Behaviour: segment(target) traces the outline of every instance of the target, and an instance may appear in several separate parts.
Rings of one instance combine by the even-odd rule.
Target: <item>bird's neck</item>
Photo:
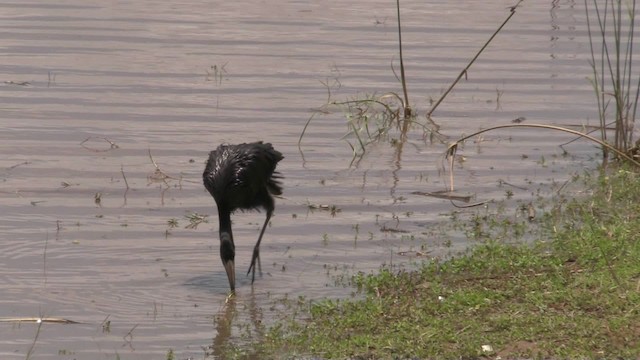
[[[228,234],[228,238],[233,242],[231,222],[230,212],[225,209],[221,208],[220,210],[219,208],[219,230],[222,241],[223,236],[221,235],[225,234]]]
[[[231,225],[230,212],[223,209],[219,209],[219,223],[220,245],[220,252],[221,258],[226,268],[231,261],[231,270],[233,267],[233,263],[235,256],[235,246],[233,240]],[[233,289],[234,276],[233,271],[230,273],[228,268],[227,272],[232,289]]]

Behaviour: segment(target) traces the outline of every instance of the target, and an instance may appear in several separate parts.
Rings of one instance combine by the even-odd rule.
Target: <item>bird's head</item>
[[[234,264],[235,252],[235,248],[232,237],[231,233],[227,232],[220,232],[220,253],[223,265],[226,271],[228,278],[230,287],[232,292],[235,290],[235,269]]]

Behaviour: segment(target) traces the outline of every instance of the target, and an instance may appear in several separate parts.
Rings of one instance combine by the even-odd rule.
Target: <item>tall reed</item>
[[[607,126],[614,124],[613,146],[620,151],[629,152],[634,148],[633,140],[634,128],[640,91],[640,76],[632,71],[634,56],[634,33],[636,5],[636,0],[623,1],[619,0],[592,0],[592,8],[589,0],[584,0],[591,54],[591,64],[593,75],[591,82],[596,93],[602,141],[610,142]],[[606,163],[609,153],[606,147],[603,147],[603,155]],[[610,120],[613,115],[614,119]]]

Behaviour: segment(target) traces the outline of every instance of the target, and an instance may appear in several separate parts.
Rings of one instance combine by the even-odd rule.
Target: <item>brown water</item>
[[[333,98],[339,101],[366,94],[401,91],[389,65],[398,62],[395,5],[388,1],[271,2],[145,1],[59,1],[17,1],[0,3],[0,203],[0,318],[56,317],[74,320],[81,324],[44,324],[40,329],[33,323],[0,323],[0,359],[24,359],[32,347],[32,359],[163,359],[171,348],[179,359],[213,358],[221,343],[249,341],[279,313],[272,300],[285,296],[315,298],[350,296],[352,289],[332,286],[335,276],[445,256],[470,244],[462,235],[445,236],[437,231],[455,209],[449,201],[410,194],[445,189],[445,176],[439,171],[445,144],[424,142],[420,130],[412,133],[400,156],[387,142],[371,148],[357,168],[349,168],[351,149],[339,138],[347,131],[342,111],[314,118],[303,141],[304,162],[296,142],[309,115],[326,101],[327,91],[320,81],[335,83]],[[486,127],[526,116],[526,123],[565,124],[596,124],[594,98],[589,84],[588,47],[582,2],[562,1],[527,1],[433,116],[450,140]],[[200,182],[206,154],[220,143],[262,140],[272,142],[286,157],[279,168],[285,177],[285,191],[263,241],[261,252],[264,274],[252,288],[244,275],[264,214],[238,214],[233,218],[237,246],[238,296],[235,308],[223,306],[229,285],[218,256],[217,217],[214,203]],[[411,101],[422,115],[505,18],[513,1],[402,1],[404,51]],[[583,167],[594,167],[595,147],[580,141],[567,145],[568,157],[556,146],[573,138],[540,129],[485,133],[480,143],[469,142],[462,153],[468,160],[457,168],[458,191],[477,193],[477,200],[504,200],[506,188],[515,192],[512,206],[549,193],[554,182],[562,182]],[[148,150],[162,171],[183,181],[149,182],[154,169]],[[188,230],[185,214],[209,214],[209,222]],[[309,211],[308,204],[335,205],[341,212]],[[178,219],[178,226],[167,233],[169,219]],[[499,186],[499,179],[523,188]],[[408,232],[381,232],[383,226]],[[233,322],[213,322],[220,314]],[[429,255],[415,258],[416,251]]]

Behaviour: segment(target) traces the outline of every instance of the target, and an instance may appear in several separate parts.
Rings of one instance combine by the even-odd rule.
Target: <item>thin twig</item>
[[[600,126],[592,126],[591,130],[587,130],[586,134],[590,134],[597,131],[599,131],[603,128]],[[563,147],[576,141],[580,139],[580,136],[578,136],[573,139],[559,145],[559,147],[563,148]],[[608,129],[608,126],[613,124],[616,122],[612,121],[607,124],[605,124],[605,130]],[[573,125],[568,124],[566,125],[562,125],[565,126],[575,126]],[[580,126],[584,128],[587,126],[581,125]]]
[[[110,325],[111,323],[109,319],[110,318],[110,314],[108,314],[105,318],[100,325],[101,325],[102,331],[105,332],[109,333],[110,331]]]
[[[105,152],[119,148],[119,146],[114,142],[105,137],[94,136],[90,136],[81,142],[80,145],[86,149],[95,152]],[[85,145],[85,143],[86,143],[92,139],[100,139],[105,141],[109,143],[111,148],[103,150],[91,148]]]
[[[524,0],[519,0],[515,6],[510,7],[510,14],[494,33],[491,36],[464,69],[463,69],[455,80],[443,94],[427,114],[427,118],[429,118],[439,105],[459,81],[462,77],[466,75],[468,70],[471,66],[490,43],[494,38],[502,29],[516,12],[516,10]]]
[[[485,132],[498,129],[505,128],[525,127],[526,128],[540,128],[561,131],[566,132],[580,136],[606,147],[627,160],[634,165],[640,167],[640,162],[637,161],[623,152],[601,140],[575,130],[564,128],[557,126],[541,124],[510,124],[506,125],[501,125],[481,130],[472,134],[462,137],[449,146],[447,150],[448,155],[452,149],[456,148],[458,144],[465,141],[470,138]]]
[[[40,323],[63,324],[80,324],[80,322],[62,318],[50,318],[44,317],[46,318],[38,317],[26,317],[22,318],[0,318],[0,323],[10,323],[8,322],[17,323],[27,322]]]
[[[162,171],[152,156],[151,150],[149,147],[148,154],[150,159],[156,170],[152,174],[147,177],[150,184],[156,182],[162,182],[169,187],[167,180],[173,180],[178,181],[180,187],[182,181],[193,183],[198,183],[200,182],[189,180],[183,179],[182,177],[178,178],[169,175]]]
[[[43,258],[43,272],[44,282],[44,286],[45,288],[47,283],[46,260],[47,250],[49,234],[47,230],[46,234],[44,247]]]
[[[159,167],[153,158],[153,157],[151,153],[151,149],[149,148],[148,150],[148,154],[151,161],[154,166],[157,170],[160,170]]]
[[[26,360],[29,360],[31,357],[35,348],[36,343],[40,333],[41,328],[43,323],[42,321],[38,321],[38,326],[32,343],[26,355]]]
[[[125,341],[125,344],[123,344],[123,347],[127,345],[129,346],[131,350],[135,350],[132,344],[133,338],[133,331],[137,328],[138,324],[135,324],[127,334],[123,336],[123,340]]]
[[[303,157],[303,153],[301,149],[301,145],[302,139],[305,134],[308,127],[311,122],[318,113],[323,113],[323,110],[315,110],[312,114],[307,121],[299,137],[298,142],[298,149]],[[328,77],[326,81],[320,81],[321,84],[324,85],[327,90],[327,99],[325,104],[323,107],[328,104],[331,104],[331,98],[332,96],[331,91],[331,87]],[[334,78],[334,84],[338,84],[338,88],[342,87],[338,79],[339,78]]]
[[[401,26],[400,7],[399,0],[396,0],[397,6],[398,29],[399,49],[400,64],[401,80],[403,90],[404,98],[404,118],[410,117],[412,112],[409,103],[407,87],[405,75],[405,71],[403,61],[402,39],[401,34]]]
[[[32,163],[29,161],[24,161],[24,162],[13,165],[7,168],[7,170],[12,170],[17,167],[24,165],[27,165]]]
[[[460,143],[462,143],[468,139],[489,131],[505,128],[539,128],[567,132],[587,139],[597,143],[609,149],[635,166],[640,167],[640,162],[609,144],[601,140],[580,132],[574,130],[551,125],[539,124],[510,124],[506,125],[501,125],[481,130],[461,138],[449,145],[445,153],[445,158],[448,159],[449,165],[449,191],[454,191],[453,163],[453,159]]]
[[[301,143],[302,139],[305,134],[308,127],[310,123],[316,115],[319,112],[314,112],[309,118],[305,124],[301,133],[298,140],[298,148],[301,153],[302,153],[301,147]]]
[[[130,188],[128,184],[128,182],[123,169],[123,165],[121,165],[121,173],[122,175],[126,186],[126,190],[129,190]]]

